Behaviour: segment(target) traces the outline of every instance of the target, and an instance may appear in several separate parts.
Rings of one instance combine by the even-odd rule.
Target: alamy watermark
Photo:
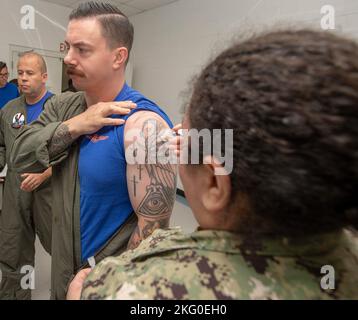
[[[20,280],[20,287],[24,290],[34,290],[35,288],[35,271],[33,266],[29,265],[24,265],[26,266],[22,266],[19,273],[23,275]],[[0,270],[0,285],[4,279],[3,278],[3,273],[1,269]]]
[[[207,129],[199,130],[195,129],[183,130],[176,148],[173,148],[173,140],[177,135],[170,129],[163,129],[159,131],[155,120],[148,120],[146,130],[134,129],[129,130],[125,135],[125,139],[130,142],[129,146],[126,148],[125,153],[127,163],[133,165],[156,164],[210,164],[214,158],[216,164],[220,164],[215,169],[215,175],[227,175],[231,173],[233,169],[233,139],[234,133],[233,129],[217,129],[211,130]],[[175,150],[180,151],[180,157],[176,154]]]
[[[321,23],[320,23],[322,30],[332,30],[336,29],[335,22],[335,8],[331,5],[327,5],[329,4],[322,6],[320,13],[323,15],[321,19]]]
[[[20,22],[21,28],[24,30],[34,30],[35,28],[35,9],[33,6],[29,5],[25,5],[21,7],[20,12],[23,15]]]
[[[335,270],[333,266],[329,265],[324,265],[326,266],[322,266],[321,270],[321,274],[325,274],[324,275],[321,279],[321,283],[320,284],[322,289],[325,290],[334,290],[335,288]]]

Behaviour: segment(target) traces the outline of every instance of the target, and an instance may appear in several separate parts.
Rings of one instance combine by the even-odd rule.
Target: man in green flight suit
[[[185,236],[178,230],[157,230],[135,250],[128,251],[120,256],[106,258],[91,271],[87,269],[77,275],[70,286],[67,299],[79,299],[82,290],[82,299],[358,299],[358,275],[357,271],[358,251],[357,225],[358,217],[358,75],[357,43],[329,33],[302,30],[274,32],[253,37],[233,46],[221,54],[205,68],[195,84],[192,97],[183,122],[184,129],[210,130],[233,129],[233,170],[225,175],[217,175],[217,170],[226,168],[220,160],[226,151],[222,142],[220,148],[203,148],[198,141],[190,139],[191,151],[200,149],[200,164],[181,164],[179,170],[186,196],[200,227],[196,232]]]
[[[33,267],[35,250],[34,244],[36,233],[47,252],[51,253],[51,228],[52,224],[51,201],[51,167],[41,173],[25,173],[21,175],[10,169],[7,172],[4,188],[2,211],[0,215],[0,269],[2,273],[2,279],[0,285],[0,299],[31,299],[31,289],[36,284],[33,283],[26,288],[21,287],[21,279],[25,276],[24,267],[28,266]],[[17,68],[19,85],[23,94],[22,96],[7,103],[4,108],[0,110],[0,171],[8,163],[11,146],[20,129],[25,125],[35,120],[43,110],[43,105],[53,94],[46,90],[47,72],[46,64],[42,56],[34,52],[26,52],[20,56]]]
[[[116,7],[109,3],[84,2],[71,12],[65,41],[68,50],[64,60],[74,86],[80,92],[59,94],[47,102],[44,110],[38,120],[22,129],[12,147],[10,166],[18,172],[40,172],[51,166],[53,170],[52,182],[53,194],[53,226],[51,280],[51,298],[56,299],[65,299],[68,285],[72,276],[89,263],[98,262],[107,256],[119,254],[128,248],[134,248],[156,228],[168,226],[174,203],[176,186],[176,166],[155,164],[144,166],[127,162],[125,150],[133,141],[124,138],[128,131],[148,131],[149,124],[153,124],[159,132],[173,126],[163,110],[153,102],[126,84],[125,72],[133,41],[133,27],[128,18]]]

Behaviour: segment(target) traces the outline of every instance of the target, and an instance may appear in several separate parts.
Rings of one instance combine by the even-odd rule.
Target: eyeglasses
[[[9,73],[0,73],[0,77],[5,78],[7,78],[9,75]]]

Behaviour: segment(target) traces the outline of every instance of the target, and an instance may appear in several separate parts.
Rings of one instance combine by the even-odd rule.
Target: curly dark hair
[[[260,35],[236,44],[221,54],[203,70],[195,84],[188,111],[188,118],[192,129],[234,129],[234,167],[231,177],[233,195],[244,194],[249,198],[251,218],[244,220],[244,227],[247,233],[303,234],[335,230],[350,224],[356,224],[358,203],[358,45],[353,41],[328,32],[302,30],[298,31],[278,31]]]

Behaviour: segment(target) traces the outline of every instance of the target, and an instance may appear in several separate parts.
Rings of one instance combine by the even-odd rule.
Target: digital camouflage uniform
[[[358,243],[357,237],[350,231],[345,231],[304,238],[294,241],[286,238],[245,241],[239,235],[223,231],[198,231],[188,235],[183,235],[179,229],[157,230],[135,250],[126,252],[120,256],[107,258],[97,265],[85,281],[81,299],[256,299],[358,299],[358,275],[357,271]],[[321,268],[325,265],[332,265],[335,270],[335,289],[330,291],[321,290],[321,279],[326,275],[321,273]]]
[[[31,291],[21,289],[21,279],[29,272],[21,274],[21,268],[25,266],[34,266],[35,246],[35,231],[38,236],[43,246],[49,254],[51,251],[51,228],[52,224],[51,201],[51,181],[48,179],[32,192],[21,191],[20,187],[22,180],[21,176],[10,168],[7,172],[4,189],[2,209],[0,216],[0,267],[2,274],[2,279],[0,285],[0,299],[31,299]],[[22,119],[26,122],[26,103],[23,96],[9,102],[4,108],[0,110],[0,172],[9,161],[10,148],[16,136],[19,132],[24,123],[22,121],[18,122],[21,113]]]

